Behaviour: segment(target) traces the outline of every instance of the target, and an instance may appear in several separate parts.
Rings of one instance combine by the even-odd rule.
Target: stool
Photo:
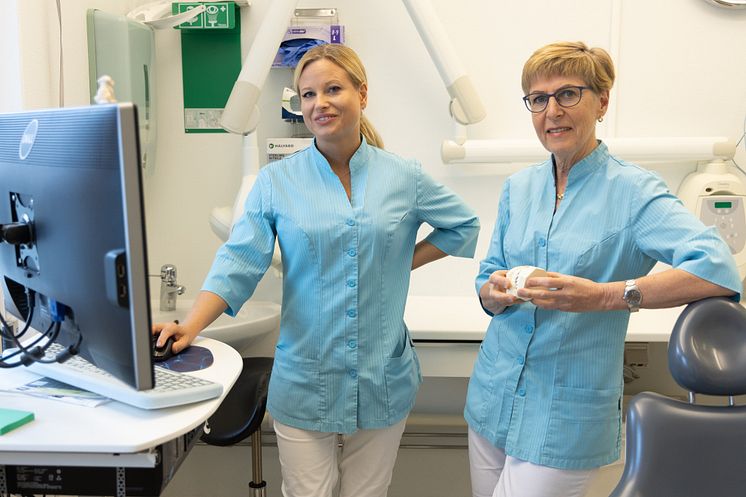
[[[266,484],[262,476],[261,435],[261,425],[266,409],[268,385],[274,358],[264,357],[243,357],[243,369],[232,388],[218,409],[207,421],[201,440],[210,445],[221,446],[233,445],[251,436],[252,456],[252,480],[248,486],[253,489],[253,497],[265,497]]]

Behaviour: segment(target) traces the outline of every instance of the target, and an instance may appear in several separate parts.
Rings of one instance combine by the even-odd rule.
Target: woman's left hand
[[[525,287],[517,292],[520,297],[529,298],[538,308],[560,310],[568,312],[584,312],[602,310],[604,303],[604,294],[603,285],[587,279],[548,271],[547,277],[535,277],[527,280]]]

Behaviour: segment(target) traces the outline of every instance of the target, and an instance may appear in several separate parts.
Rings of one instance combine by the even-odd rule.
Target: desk
[[[472,297],[445,297],[409,296],[405,309],[404,320],[416,345],[421,364],[423,375],[439,377],[469,377],[481,342],[488,327],[491,318],[485,313],[476,296]],[[664,309],[642,309],[638,312],[631,314],[626,338],[626,342],[668,342],[672,328],[685,306]]]
[[[16,467],[63,467],[62,477],[66,468],[88,468],[108,468],[126,480],[125,468],[160,469],[164,471],[163,488],[200,434],[203,423],[216,410],[238,377],[242,368],[242,360],[238,353],[226,344],[207,338],[198,338],[194,344],[210,349],[214,357],[214,363],[211,367],[190,374],[223,384],[223,395],[219,398],[178,407],[153,410],[144,410],[113,401],[93,408],[19,394],[0,392],[0,403],[3,407],[34,411],[35,420],[0,437],[0,496],[12,489],[10,477],[16,474]],[[0,390],[26,383],[39,377],[21,368],[0,371]],[[61,493],[65,488],[62,483],[47,482],[42,490],[29,489],[28,493]],[[119,491],[108,495],[154,495],[126,488],[126,494]],[[69,474],[78,474],[80,470],[69,469]],[[25,478],[31,478],[31,473],[27,472]]]

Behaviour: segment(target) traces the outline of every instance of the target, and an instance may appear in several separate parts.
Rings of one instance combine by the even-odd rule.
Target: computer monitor
[[[154,381],[151,348],[148,273],[143,198],[136,110],[134,104],[109,104],[85,107],[42,110],[0,115],[0,225],[15,226],[30,224],[34,239],[27,243],[0,241],[0,274],[6,309],[22,321],[26,321],[33,298],[34,310],[30,325],[40,331],[51,329],[55,318],[63,317],[56,340],[63,346],[79,344],[79,355],[138,390],[153,389]]]

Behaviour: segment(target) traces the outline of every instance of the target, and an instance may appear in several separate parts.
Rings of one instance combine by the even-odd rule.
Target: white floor
[[[162,495],[166,497],[252,497],[248,484],[251,476],[251,447],[247,445],[228,447],[216,447],[199,445],[194,448]],[[470,490],[467,449],[463,448],[402,448],[399,453],[388,497],[470,497]],[[281,480],[276,446],[264,446],[263,451],[263,475],[267,484],[266,497],[281,497]],[[607,497],[620,477],[622,464],[615,464],[601,469],[586,497]]]
[[[251,475],[251,446],[215,447],[201,445],[195,447],[162,495],[166,497],[228,497],[251,496],[248,485]],[[447,497],[468,496],[470,491],[468,473],[468,459],[466,450],[454,449],[402,449],[399,455],[388,497]],[[263,447],[263,462],[264,478],[267,483],[266,497],[281,497],[281,481],[276,447]]]

